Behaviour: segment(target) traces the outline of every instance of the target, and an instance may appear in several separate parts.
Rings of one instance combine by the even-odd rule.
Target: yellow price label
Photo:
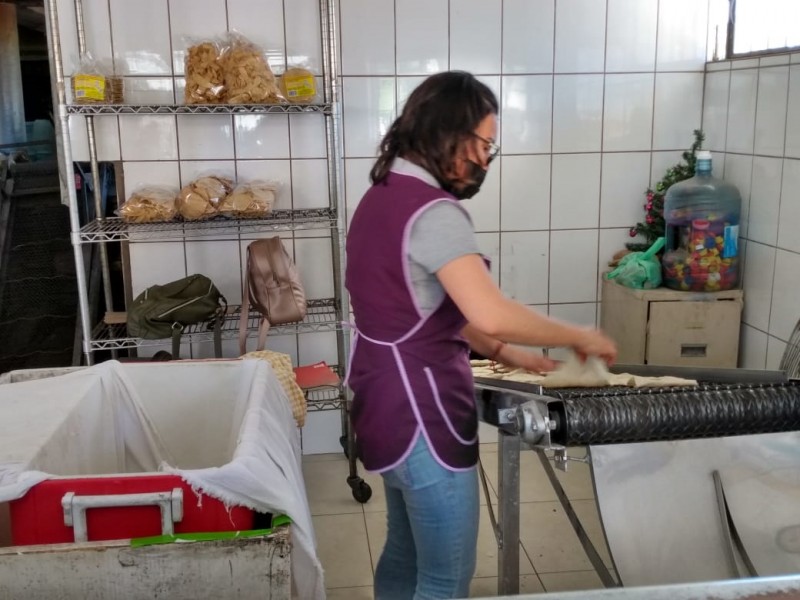
[[[313,98],[316,94],[316,87],[313,75],[297,75],[293,76],[284,76],[284,82],[287,94],[289,100],[306,99]]]
[[[75,74],[74,77],[74,87],[76,99],[101,101],[105,101],[105,87],[106,81],[103,75]]]

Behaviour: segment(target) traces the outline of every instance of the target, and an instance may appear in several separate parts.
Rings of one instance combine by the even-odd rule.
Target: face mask
[[[468,160],[469,170],[465,179],[470,182],[456,190],[452,185],[450,192],[460,200],[469,199],[476,195],[479,191],[488,171],[473,161]]]

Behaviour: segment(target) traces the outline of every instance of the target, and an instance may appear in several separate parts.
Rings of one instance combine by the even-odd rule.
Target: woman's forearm
[[[497,311],[481,319],[479,323],[473,323],[482,331],[491,337],[509,342],[546,347],[551,346],[572,347],[577,344],[582,332],[582,328],[557,320],[507,298],[502,298],[498,303]]]
[[[468,323],[462,330],[462,334],[466,339],[472,350],[482,356],[492,360],[498,360],[499,355],[506,343],[496,338],[494,338],[482,332],[472,325]]]
[[[491,338],[507,342],[533,346],[569,347],[583,355],[597,355],[612,363],[617,353],[613,341],[596,329],[567,324],[542,314],[505,296],[491,278],[485,266],[477,255],[466,255],[449,262],[437,272],[437,276],[448,294],[459,308],[469,323],[476,329]]]

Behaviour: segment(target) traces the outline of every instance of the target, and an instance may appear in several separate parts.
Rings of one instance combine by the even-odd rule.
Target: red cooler
[[[245,530],[254,529],[254,512],[238,505],[227,509],[222,502],[203,494],[195,493],[180,477],[170,474],[142,474],[71,478],[57,478],[41,482],[32,488],[20,499],[10,502],[11,536],[13,545],[48,544],[123,539],[175,533],[189,533]]]

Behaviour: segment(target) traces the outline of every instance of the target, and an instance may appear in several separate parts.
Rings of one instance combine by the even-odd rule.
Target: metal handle
[[[134,494],[97,495],[89,496],[78,496],[73,492],[69,492],[64,495],[61,502],[64,513],[64,521],[66,526],[74,528],[74,542],[88,542],[88,533],[86,519],[86,510],[94,508],[105,508],[159,505],[161,511],[162,535],[170,535],[174,534],[173,523],[181,521],[183,516],[183,498],[182,489],[175,487],[172,491]]]
[[[681,357],[698,358],[707,357],[707,344],[681,344]]]

